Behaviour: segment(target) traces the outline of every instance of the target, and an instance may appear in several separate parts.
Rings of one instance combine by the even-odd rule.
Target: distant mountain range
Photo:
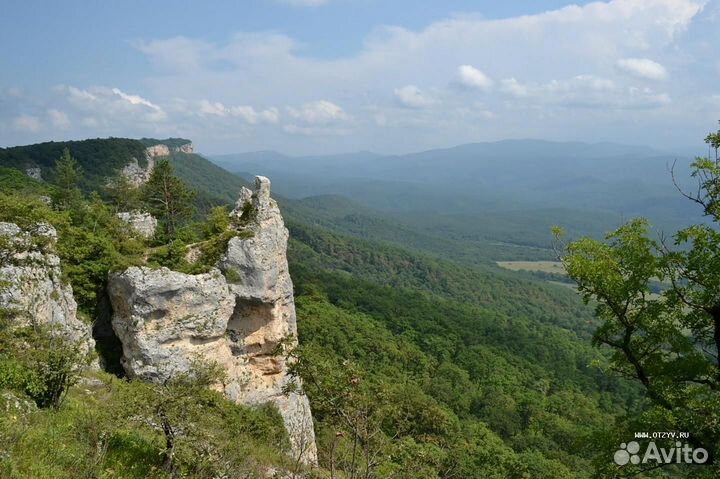
[[[554,142],[538,140],[508,140],[490,143],[475,143],[402,155],[386,156],[368,152],[334,155],[294,157],[270,151],[215,156],[210,158],[224,168],[245,176],[262,174],[273,178],[276,191],[293,199],[322,194],[330,194],[346,196],[366,206],[387,211],[403,212],[418,211],[449,214],[555,208],[609,212],[625,217],[643,215],[665,222],[677,220],[699,213],[674,188],[669,170],[676,161],[676,174],[681,184],[688,185],[690,156],[682,156],[650,147],[604,143]]]

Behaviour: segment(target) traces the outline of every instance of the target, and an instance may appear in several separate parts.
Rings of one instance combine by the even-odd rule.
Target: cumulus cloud
[[[70,125],[70,121],[68,116],[65,112],[52,108],[47,111],[52,126],[58,129],[67,129]]]
[[[313,57],[313,47],[276,31],[236,32],[221,40],[188,37],[150,38],[132,43],[153,68],[141,80],[142,90],[114,84],[125,97],[106,87],[63,87],[64,103],[49,102],[36,109],[1,104],[6,124],[21,113],[36,116],[45,122],[48,107],[66,112],[76,129],[91,119],[97,124],[92,134],[143,131],[146,137],[154,128],[197,137],[197,142],[236,144],[238,149],[274,148],[303,152],[303,147],[342,150],[350,145],[349,139],[335,140],[329,136],[352,132],[356,147],[393,151],[415,150],[436,145],[508,137],[568,134],[593,138],[601,131],[619,141],[633,141],[641,133],[673,121],[712,122],[716,119],[691,115],[691,107],[718,93],[712,79],[716,71],[705,60],[713,49],[708,43],[719,22],[703,13],[704,0],[609,0],[569,6],[536,14],[489,20],[477,15],[457,15],[432,22],[419,30],[389,25],[373,29],[354,53],[331,57]],[[678,80],[648,86],[648,81],[667,78],[670,65]],[[482,92],[483,108],[468,107],[475,92]],[[647,110],[673,104],[662,116]],[[305,137],[328,135],[322,145]],[[282,105],[279,111],[266,105]]]
[[[652,108],[664,106],[671,102],[670,96],[663,92],[656,92],[648,88],[641,88],[634,86],[626,87],[618,85],[612,80],[591,75],[578,75],[571,78],[562,80],[554,80],[543,83],[523,83],[514,78],[502,79],[500,90],[505,94],[528,103],[579,108],[604,108],[625,109]]]
[[[279,121],[279,111],[274,106],[264,110],[256,110],[253,106],[243,105],[227,107],[222,102],[211,102],[204,99],[199,102],[199,106],[198,110],[199,114],[203,116],[207,115],[223,117],[237,117],[249,124],[257,124],[262,122],[267,123],[274,124]]]
[[[36,116],[23,114],[18,116],[13,119],[13,126],[18,130],[26,132],[37,132],[41,130],[43,126],[41,120]]]
[[[408,85],[394,90],[395,97],[401,106],[409,108],[417,108],[419,109],[428,107],[436,103],[435,100],[424,93],[415,85]]]
[[[478,69],[470,65],[462,65],[458,67],[458,79],[461,84],[467,87],[475,88],[486,91],[491,89],[494,81]]]
[[[86,90],[77,88],[70,85],[67,89],[71,100],[80,104],[86,104],[90,102],[94,102],[98,100],[98,97]],[[57,88],[58,91],[62,91],[63,87],[61,86]]]
[[[657,81],[665,80],[667,77],[667,71],[663,65],[647,58],[625,58],[618,60],[617,64],[618,68],[624,72],[639,78]]]
[[[319,100],[303,104],[299,109],[288,107],[287,111],[291,117],[298,119],[310,124],[325,125],[345,121],[349,119],[349,115],[339,106],[327,100]]]
[[[662,105],[674,98],[678,85],[667,85],[668,91],[645,92],[634,83],[639,79],[618,68],[618,59],[654,58],[657,63],[677,62],[678,42],[685,41],[685,33],[701,11],[705,0],[610,0],[560,8],[536,14],[489,20],[475,15],[458,15],[433,22],[418,31],[393,25],[374,29],[355,54],[328,59],[313,57],[312,50],[287,35],[272,31],[239,33],[219,42],[181,37],[151,40],[135,44],[159,71],[157,77],[145,80],[151,90],[160,95],[167,90],[177,97],[194,99],[199,91],[213,91],[222,96],[224,104],[245,105],[247,97],[257,104],[293,105],[309,103],[314,106],[286,107],[277,123],[283,131],[296,133],[312,125],[306,121],[334,121],[353,112],[353,134],[362,134],[370,142],[378,140],[373,129],[402,124],[406,128],[427,128],[434,135],[421,135],[422,141],[446,144],[459,138],[457,122],[463,120],[459,107],[468,101],[468,93],[449,86],[458,86],[484,93],[485,110],[493,112],[497,130],[484,129],[483,134],[497,137],[523,135],[532,125],[534,134],[541,137],[544,131],[576,131],[581,125],[577,117],[557,114],[548,122],[550,111],[533,125],[535,110],[531,116],[525,109],[541,105],[545,108],[596,108],[587,130],[594,135],[603,128],[629,135],[631,130],[622,128],[624,121],[634,127],[642,123],[641,118],[618,117],[611,110]],[[418,149],[417,135],[386,136],[391,149]],[[334,115],[315,102],[317,98],[333,98],[333,105],[343,105]],[[382,108],[372,112],[365,108],[372,103]],[[276,147],[271,144],[259,144],[252,147]]]

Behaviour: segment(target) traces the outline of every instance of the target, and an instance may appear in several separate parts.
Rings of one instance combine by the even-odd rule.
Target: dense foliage
[[[171,149],[178,148],[184,145],[191,144],[191,142],[189,139],[179,138],[174,138],[170,137],[172,138],[163,139],[143,138],[139,140],[145,147],[149,147],[158,145],[162,144],[166,146]]]
[[[617,360],[590,345],[591,334],[606,318],[595,319],[570,288],[551,285],[530,275],[498,270],[462,239],[451,244],[469,249],[455,256],[436,236],[401,248],[402,232],[385,222],[350,216],[344,227],[333,227],[328,215],[309,215],[306,205],[282,201],[291,235],[288,254],[296,295],[300,346],[293,351],[293,372],[302,378],[315,416],[322,478],[575,478],[608,477],[618,472],[610,463],[619,438],[649,405],[641,386],[605,373]],[[19,374],[0,376],[0,389],[9,405],[0,416],[0,472],[3,477],[251,477],[261,464],[292,468],[281,453],[287,445],[276,411],[239,408],[207,388],[208,379],[201,366],[198,373],[161,386],[130,382],[102,373],[77,385],[66,383],[57,412],[48,411]],[[195,155],[177,153],[157,163],[175,188],[197,191],[195,216],[181,215],[172,233],[145,239],[130,231],[114,214],[129,207],[151,208],[145,189],[128,196],[132,189],[115,175],[117,168],[107,168],[95,194],[84,189],[88,168],[69,145],[69,155],[57,150],[51,164],[57,173],[41,184],[9,169],[0,169],[0,221],[12,221],[23,227],[45,220],[58,228],[58,253],[83,315],[98,325],[107,318],[105,283],[108,271],[134,264],[169,267],[186,272],[203,271],[217,260],[227,242],[227,206],[245,182]],[[0,370],[15,361],[12,371],[28,371],[29,363],[8,346],[0,351]],[[99,342],[106,365],[117,361],[117,351]],[[200,261],[192,265],[185,259],[189,251],[199,251]],[[56,199],[50,206],[40,196]]]
[[[585,238],[568,244],[563,260],[570,276],[575,279],[585,300],[596,302],[595,314],[602,322],[594,336],[594,342],[608,347],[612,352],[611,368],[624,376],[634,378],[643,388],[653,407],[636,419],[635,424],[653,424],[654,430],[676,430],[690,432],[689,442],[695,447],[705,449],[714,459],[720,455],[720,415],[720,296],[720,234],[717,229],[720,217],[720,159],[720,131],[705,138],[715,157],[696,158],[693,175],[698,181],[697,192],[686,196],[703,207],[712,224],[698,224],[678,231],[671,240],[654,240],[649,236],[647,220],[633,220],[606,236],[606,243]],[[692,473],[700,477],[717,477],[718,469],[715,465],[700,468]],[[651,294],[653,280],[666,281],[666,289],[658,294]],[[631,465],[628,475],[640,473],[656,464]]]
[[[365,474],[369,466],[378,477],[413,477],[420,457],[427,457],[423,477],[521,477],[589,477],[595,457],[611,458],[613,454],[595,443],[618,414],[641,407],[642,401],[637,389],[621,380],[610,379],[591,364],[605,365],[606,359],[587,341],[587,324],[576,324],[576,332],[557,326],[573,320],[572,308],[557,301],[541,323],[531,314],[535,309],[550,308],[553,300],[564,296],[562,288],[554,299],[552,287],[527,296],[524,303],[483,301],[481,296],[460,301],[458,293],[429,281],[423,289],[412,285],[429,271],[461,286],[466,278],[457,275],[456,265],[425,259],[393,254],[377,245],[365,245],[334,235],[309,239],[296,237],[290,248],[292,275],[296,286],[300,341],[298,374],[304,378],[320,431],[321,448],[327,467],[334,461],[337,469]],[[522,295],[524,283],[509,284],[488,275],[482,287]],[[355,256],[366,255],[367,261],[341,263],[340,269],[329,265],[345,257],[350,243]],[[356,434],[360,445],[375,459],[351,459]],[[328,253],[320,254],[310,248],[325,240]],[[356,399],[337,409],[349,396]],[[373,270],[373,261],[383,265]]]
[[[62,156],[64,150],[68,149],[84,173],[79,186],[85,191],[98,190],[110,176],[127,165],[131,158],[135,158],[142,167],[146,164],[144,145],[137,140],[118,138],[96,139],[77,141],[51,142],[0,149],[0,166],[18,168],[22,170],[33,167],[40,167],[43,177],[48,177],[49,172],[55,165],[55,161]]]

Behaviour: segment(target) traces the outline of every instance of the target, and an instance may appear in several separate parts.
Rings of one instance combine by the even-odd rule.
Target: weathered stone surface
[[[37,167],[26,168],[26,175],[29,177],[39,181],[43,181],[42,172],[41,168]]]
[[[132,158],[130,162],[121,170],[121,174],[125,177],[132,186],[136,188],[146,183],[149,179],[154,166],[154,157],[146,153],[147,164],[146,168],[142,168],[139,164],[137,158]]]
[[[177,151],[188,154],[192,154],[194,151],[192,143],[187,143],[182,145],[177,148]]]
[[[12,324],[23,325],[38,324],[51,326],[55,332],[72,341],[79,341],[86,353],[95,349],[90,325],[77,318],[77,305],[73,297],[71,286],[63,281],[60,266],[60,261],[54,250],[57,236],[54,228],[46,224],[37,224],[26,232],[13,223],[0,223],[0,307],[9,312]]]
[[[160,144],[152,146],[146,148],[146,155],[151,158],[162,156],[169,156],[170,152],[169,148],[164,144]]]
[[[151,238],[154,236],[158,223],[157,219],[147,212],[134,211],[132,212],[121,212],[117,213],[117,217],[129,225],[134,230],[146,238]]]
[[[212,350],[222,342],[235,302],[220,271],[214,270],[205,274],[191,275],[172,271],[166,268],[152,269],[145,267],[132,267],[119,274],[111,274],[108,289],[114,312],[112,324],[116,334],[123,344],[123,365],[128,375],[148,380],[164,381],[179,372],[187,372],[195,356],[215,360],[216,352]]]
[[[114,311],[113,326],[123,345],[125,366],[129,375],[162,382],[175,373],[187,370],[195,358],[218,362],[228,375],[223,386],[226,396],[239,403],[255,405],[270,402],[276,405],[284,419],[295,455],[307,463],[316,463],[317,455],[310,406],[306,396],[297,392],[301,385],[293,385],[284,356],[276,354],[278,345],[289,337],[296,342],[297,331],[292,284],[288,271],[286,252],[288,234],[275,201],[270,198],[270,181],[258,176],[253,193],[245,188],[232,215],[236,227],[252,233],[232,238],[219,264],[220,269],[204,275],[189,275],[164,269],[130,268],[123,273],[110,276],[109,289]]]
[[[222,272],[233,271],[232,278],[238,278],[230,283],[233,290],[240,298],[273,303],[285,298],[291,304],[294,313],[294,304],[292,296],[292,285],[288,271],[286,253],[288,233],[276,202],[270,198],[270,183],[267,178],[258,176],[255,180],[255,188],[248,200],[248,190],[244,187],[240,194],[240,200],[231,214],[231,218],[242,218],[242,213],[255,216],[246,227],[254,234],[249,238],[234,237],[228,243],[228,248],[219,265]],[[249,210],[245,205],[249,201],[251,206]]]
[[[258,175],[254,183],[254,190],[248,199],[248,189],[242,190],[231,218],[238,218],[238,210],[253,216],[242,220],[249,222],[243,226],[253,233],[247,238],[236,236],[229,241],[226,253],[218,264],[229,280],[230,289],[236,297],[236,308],[228,326],[232,349],[240,351],[247,359],[247,382],[227,385],[226,390],[227,395],[238,402],[253,404],[272,402],[277,406],[284,419],[295,454],[302,454],[307,463],[316,463],[316,449],[310,405],[305,395],[283,392],[294,379],[289,376],[284,359],[273,354],[280,341],[289,337],[297,345],[297,328],[292,283],[289,273],[286,252],[289,235],[276,202],[270,196],[270,180]]]

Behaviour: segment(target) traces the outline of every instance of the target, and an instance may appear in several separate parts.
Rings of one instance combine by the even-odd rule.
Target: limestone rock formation
[[[216,268],[209,273],[192,275],[172,271],[165,268],[156,270],[134,267],[109,277],[109,291],[113,309],[113,326],[123,345],[123,363],[129,375],[161,382],[177,373],[187,371],[195,359],[218,362],[225,370],[227,377],[223,386],[226,396],[239,403],[254,405],[270,402],[277,406],[285,422],[294,454],[307,463],[316,463],[317,457],[310,406],[306,396],[298,392],[301,385],[293,383],[284,356],[276,354],[278,346],[289,337],[296,342],[297,331],[292,282],[289,275],[286,254],[288,234],[276,202],[270,198],[270,181],[257,176],[254,191],[243,189],[231,219],[239,234],[229,240],[226,252]]]
[[[29,177],[39,181],[43,181],[42,172],[41,168],[37,167],[26,168],[26,175]]]
[[[111,275],[109,291],[114,311],[113,328],[123,345],[123,365],[128,375],[148,380],[164,381],[176,373],[188,371],[196,353],[199,358],[210,357],[215,360],[218,353],[214,349],[224,341],[228,320],[233,312],[235,302],[220,271],[216,269],[206,274],[190,275],[172,271],[166,268],[156,269],[133,267],[120,274]]]
[[[134,230],[146,238],[151,238],[154,236],[158,222],[156,218],[149,213],[138,211],[134,211],[132,212],[121,212],[117,213],[117,217],[129,225]]]
[[[192,154],[194,151],[192,143],[187,143],[178,147],[177,150],[178,151],[182,153],[188,154]]]
[[[80,342],[84,351],[89,352],[95,348],[90,325],[77,318],[77,305],[73,297],[71,286],[63,282],[60,267],[60,260],[54,252],[57,236],[54,228],[46,224],[38,224],[26,231],[11,223],[0,223],[0,308],[8,311],[13,324],[21,325],[38,324],[51,326],[55,332],[72,341]]]
[[[167,145],[163,144],[160,144],[152,146],[146,148],[146,157],[153,158],[161,156],[170,156],[170,151]]]
[[[154,164],[154,157],[146,153],[147,163],[146,169],[140,166],[136,158],[132,158],[130,162],[121,170],[121,174],[125,177],[132,186],[136,188],[144,184],[149,180]]]

